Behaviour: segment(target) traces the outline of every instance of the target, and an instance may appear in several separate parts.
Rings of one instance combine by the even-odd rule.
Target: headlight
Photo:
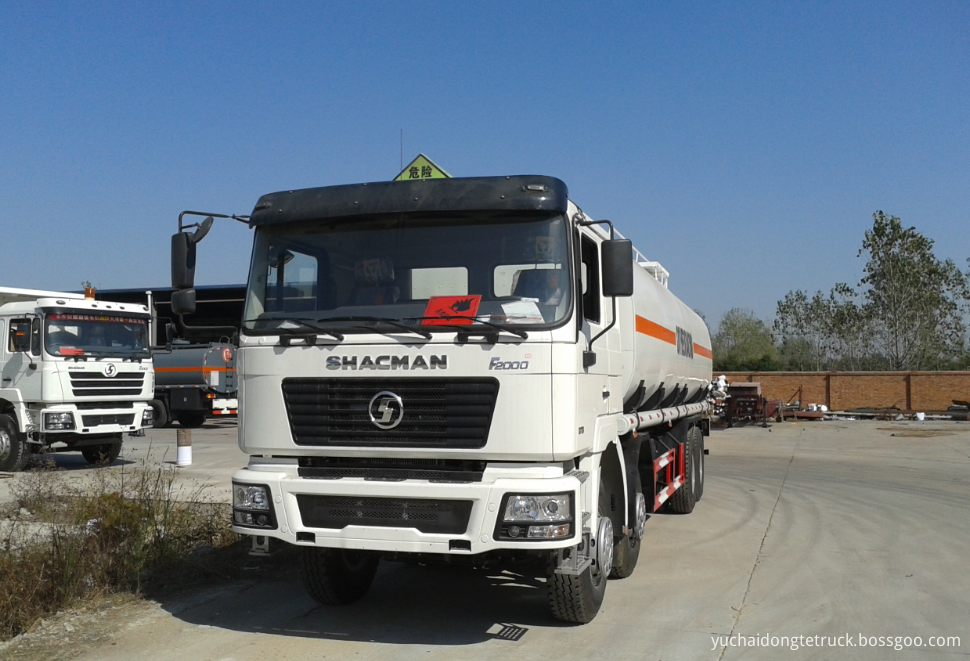
[[[44,428],[47,430],[71,430],[75,429],[74,415],[70,412],[49,412],[44,414]]]
[[[558,494],[556,495],[512,495],[508,497],[504,518],[504,522],[523,522],[527,523],[544,522],[554,522],[571,520],[570,494]]]
[[[147,427],[153,425],[154,421],[154,414],[153,409],[149,408],[144,410],[142,418],[142,426]]]
[[[496,539],[513,541],[536,541],[572,538],[575,534],[571,493],[549,494],[513,494],[505,495],[503,518],[497,524]]]
[[[253,510],[269,510],[270,508],[266,487],[262,486],[235,484],[233,488],[233,506],[237,508]]]
[[[233,483],[233,524],[241,526],[269,529],[276,529],[275,515],[271,507],[269,487],[263,485],[254,485]]]

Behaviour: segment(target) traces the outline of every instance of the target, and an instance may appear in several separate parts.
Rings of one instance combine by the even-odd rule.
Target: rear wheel
[[[8,415],[0,415],[0,471],[16,472],[22,469],[28,463],[30,452],[25,437],[19,432],[14,418]]]
[[[205,412],[201,411],[184,411],[177,414],[177,420],[181,426],[187,428],[196,428],[201,427],[205,423],[206,417]]]
[[[593,561],[580,575],[557,573],[555,563],[551,562],[549,566],[547,585],[548,599],[553,616],[560,620],[577,623],[587,623],[595,617],[602,604],[605,595],[607,580],[613,564],[613,552],[614,546],[612,522],[606,514],[606,506],[607,496],[605,487],[601,481],[598,509],[598,521],[596,533],[592,539],[590,553]],[[574,548],[572,553],[579,553],[578,549]]]
[[[676,490],[667,502],[669,512],[685,514],[692,512],[696,502],[696,492],[698,477],[695,468],[693,434],[688,430],[687,438],[682,449],[684,460],[684,484]]]
[[[375,576],[379,561],[378,557],[366,552],[338,549],[303,547],[304,586],[313,599],[324,605],[346,605],[357,601],[363,597],[369,589]]]
[[[169,413],[165,404],[162,400],[154,399],[149,402],[149,404],[153,412],[153,428],[162,428],[168,425],[169,421]]]
[[[119,438],[116,442],[105,444],[82,447],[81,450],[82,455],[89,464],[96,465],[110,465],[119,457],[123,440]]]

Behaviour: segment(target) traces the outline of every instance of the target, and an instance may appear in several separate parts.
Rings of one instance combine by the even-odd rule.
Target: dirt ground
[[[708,441],[705,496],[690,516],[653,515],[635,575],[611,582],[600,615],[587,626],[565,626],[549,616],[542,572],[534,569],[477,571],[452,567],[382,563],[371,591],[361,602],[342,608],[318,606],[302,589],[298,555],[291,549],[245,571],[242,578],[196,587],[184,584],[152,599],[110,597],[81,610],[63,612],[38,624],[32,632],[0,645],[1,659],[119,659],[284,659],[288,658],[427,659],[588,658],[605,654],[617,659],[842,659],[966,659],[970,652],[970,586],[965,559],[970,543],[970,423],[827,421],[715,430]],[[777,636],[905,636],[922,638],[923,644],[898,650],[880,647],[739,647],[723,643],[729,637],[769,634]],[[193,479],[227,480],[237,456],[227,460],[212,448],[233,449],[225,429],[215,428],[197,433],[203,458],[194,468]],[[933,636],[959,637],[961,644],[930,648],[926,643]]]

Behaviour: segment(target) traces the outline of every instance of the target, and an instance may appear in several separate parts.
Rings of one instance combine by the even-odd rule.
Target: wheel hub
[[[0,461],[7,459],[11,453],[12,443],[10,436],[4,429],[0,429]]]
[[[596,562],[597,574],[607,575],[611,570],[613,561],[614,542],[613,544],[613,529],[612,522],[607,516],[601,516],[597,527],[595,556]]]
[[[638,493],[636,501],[636,520],[635,535],[637,539],[643,539],[645,532],[645,527],[647,519],[647,510],[645,497],[643,493]]]

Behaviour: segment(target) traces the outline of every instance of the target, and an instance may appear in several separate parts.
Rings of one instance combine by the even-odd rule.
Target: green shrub
[[[230,529],[230,505],[212,502],[204,486],[187,492],[176,485],[177,470],[171,467],[97,468],[79,479],[72,479],[49,464],[20,475],[12,490],[16,500],[4,523],[0,549],[0,639],[7,639],[26,630],[39,619],[82,600],[114,592],[139,592],[144,574],[183,570],[187,564],[192,570],[221,572],[217,566],[207,567],[191,557],[199,548],[226,549],[239,539]]]

